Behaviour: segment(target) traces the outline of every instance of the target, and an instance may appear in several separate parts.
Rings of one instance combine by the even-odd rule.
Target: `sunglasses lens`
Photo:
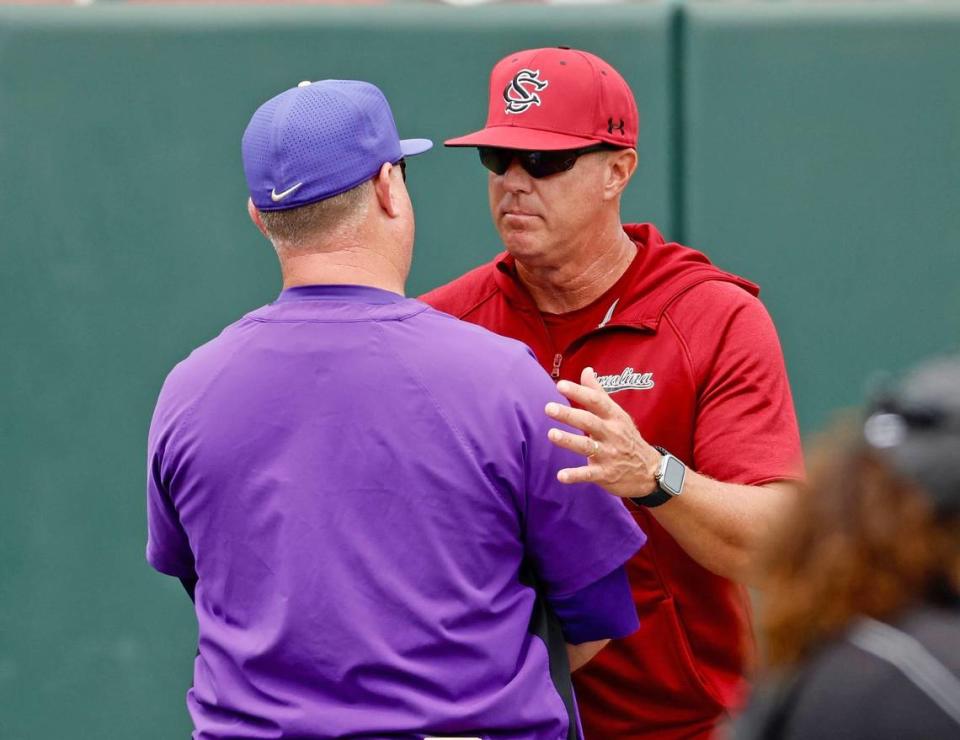
[[[505,174],[515,156],[525,171],[537,179],[557,174],[572,169],[580,156],[606,148],[605,145],[594,145],[580,149],[553,151],[527,151],[487,147],[477,147],[481,162],[486,168],[497,175]]]
[[[521,160],[526,171],[534,178],[543,178],[569,170],[573,167],[579,155],[578,151],[541,151],[537,152],[528,152]]]
[[[502,175],[506,172],[515,153],[511,150],[507,150],[491,147],[478,147],[478,151],[481,162],[485,168],[498,175]]]
[[[406,166],[405,159],[401,158],[398,162],[401,172],[403,181],[406,182]]]

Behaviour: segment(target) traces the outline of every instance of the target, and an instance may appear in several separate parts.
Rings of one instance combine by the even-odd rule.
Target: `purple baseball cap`
[[[371,83],[351,80],[324,80],[315,82],[305,82],[274,97],[259,107],[249,122],[242,139],[242,159],[252,201],[259,210],[268,211],[291,209],[325,199],[347,191],[374,177],[384,163],[425,152],[434,145],[427,139],[400,139],[391,109],[382,91]]]

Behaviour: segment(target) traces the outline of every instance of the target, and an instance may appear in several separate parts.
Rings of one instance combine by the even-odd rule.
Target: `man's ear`
[[[627,186],[638,165],[638,156],[636,150],[631,148],[611,151],[607,156],[606,179],[604,185],[604,199],[611,199],[619,196]]]
[[[251,198],[248,198],[247,207],[249,217],[266,239],[270,239],[265,226],[258,210],[253,203]]]
[[[401,213],[399,184],[395,180],[399,176],[393,172],[399,168],[389,162],[383,164],[377,175],[373,180],[373,184],[379,206],[390,218],[395,218]]]

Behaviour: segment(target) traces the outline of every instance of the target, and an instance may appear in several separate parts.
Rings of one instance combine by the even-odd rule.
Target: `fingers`
[[[581,377],[581,385],[596,390],[605,392],[602,386],[599,382],[596,373],[592,367],[586,367],[582,370]]]
[[[578,467],[565,468],[557,472],[557,479],[563,484],[595,483],[615,495],[623,497],[632,495],[639,490],[652,490],[653,473],[649,457],[657,454],[642,437],[630,415],[606,393],[592,368],[585,368],[581,374],[581,384],[561,380],[557,385],[558,391],[579,408],[573,408],[554,402],[547,404],[545,411],[549,417],[580,430],[585,434],[578,434],[555,428],[548,430],[548,438],[553,444],[587,458],[586,464]]]
[[[551,418],[581,430],[585,433],[595,436],[600,430],[602,422],[596,415],[586,410],[573,408],[559,403],[551,402],[545,406],[545,413]]]
[[[597,380],[593,368],[585,368],[581,375],[582,385],[570,381],[562,380],[557,383],[557,390],[573,403],[591,411],[601,417],[605,417],[611,409],[612,402]]]
[[[548,439],[558,446],[589,458],[596,455],[600,451],[600,446],[598,442],[586,436],[573,434],[554,428],[549,430],[548,435]]]
[[[583,467],[561,469],[557,474],[557,478],[561,483],[570,484],[588,482],[595,480],[598,476],[600,470],[599,466],[588,465]]]

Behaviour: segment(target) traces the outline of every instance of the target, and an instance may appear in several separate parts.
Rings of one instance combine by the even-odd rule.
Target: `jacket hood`
[[[640,260],[633,285],[624,295],[615,313],[617,323],[636,323],[655,330],[663,314],[676,299],[693,287],[706,281],[717,280],[736,284],[754,296],[759,295],[759,286],[745,279],[717,268],[702,252],[671,242],[666,242],[654,225],[648,223],[624,225],[624,230],[638,246],[636,260]]]
[[[702,252],[671,242],[667,242],[652,223],[624,225],[624,231],[637,244],[638,252],[630,268],[635,277],[620,298],[609,324],[630,325],[656,330],[663,314],[671,303],[693,287],[706,281],[717,280],[736,284],[754,296],[759,295],[759,286],[745,279],[719,269]],[[519,284],[515,275],[513,258],[505,254],[497,259],[496,281],[511,303],[520,308],[536,310],[525,291]]]

